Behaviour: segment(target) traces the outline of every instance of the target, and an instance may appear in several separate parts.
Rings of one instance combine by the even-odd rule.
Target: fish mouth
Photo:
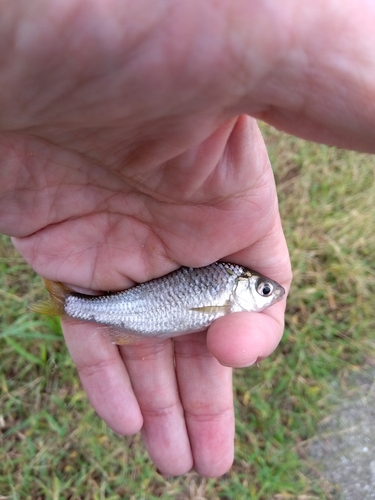
[[[285,294],[285,290],[280,284],[279,287],[274,291],[275,297],[277,300],[277,301],[281,300],[284,296]]]

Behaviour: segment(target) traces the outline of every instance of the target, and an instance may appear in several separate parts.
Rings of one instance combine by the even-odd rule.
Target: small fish
[[[61,283],[43,280],[50,296],[49,301],[35,304],[32,308],[35,312],[52,315],[58,315],[80,320],[94,322],[111,327],[108,334],[115,344],[124,344],[142,338],[167,338],[204,330],[218,318],[229,313],[244,311],[261,311],[282,299],[285,293],[284,288],[271,279],[237,264],[216,262],[208,266],[199,268],[182,267],[164,276],[135,286],[127,290],[98,296],[91,296],[75,292]]]

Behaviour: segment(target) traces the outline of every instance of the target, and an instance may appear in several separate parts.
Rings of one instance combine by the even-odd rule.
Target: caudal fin
[[[64,316],[64,308],[65,300],[68,294],[71,293],[71,290],[63,284],[59,282],[51,281],[43,278],[44,285],[47,290],[49,294],[49,299],[37,302],[31,305],[31,310],[37,313],[53,316]]]

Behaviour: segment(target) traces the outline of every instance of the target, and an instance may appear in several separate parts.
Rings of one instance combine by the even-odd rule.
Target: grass
[[[166,478],[157,474],[147,456],[138,436],[127,438],[117,436],[104,425],[89,406],[61,336],[58,322],[53,318],[40,318],[27,312],[27,307],[41,291],[40,283],[4,237],[0,241],[0,499],[66,499],[147,500],[155,498],[185,500],[251,499],[255,500],[330,499],[335,497],[335,486],[327,483],[319,469],[306,455],[306,444],[316,431],[317,424],[332,408],[332,391],[336,386],[344,393],[350,384],[350,374],[374,363],[375,319],[373,312],[375,233],[372,229],[375,216],[374,157],[327,148],[292,138],[269,128],[264,129],[278,185],[283,222],[294,268],[294,280],[288,305],[285,336],[278,350],[259,366],[235,371],[235,386],[237,422],[235,463],[230,472],[218,480],[207,480],[192,472],[180,478]]]

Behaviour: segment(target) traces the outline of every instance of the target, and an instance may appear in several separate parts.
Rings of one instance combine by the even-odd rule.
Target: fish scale
[[[244,309],[238,306],[234,300],[233,293],[240,278],[245,279],[254,276],[254,272],[236,264],[217,262],[202,268],[191,268],[183,267],[167,275],[133,287],[124,291],[96,297],[86,296],[75,293],[70,294],[65,298],[64,311],[69,317],[99,323],[140,335],[166,337],[198,331],[205,329],[216,319],[226,314]]]
[[[109,334],[113,342],[120,344],[127,343],[136,336],[145,338],[156,337],[166,338],[200,331],[206,328],[218,318],[227,314],[242,311],[261,311],[282,299],[285,293],[284,289],[275,281],[240,265],[222,262],[216,262],[208,266],[199,268],[183,267],[162,277],[135,286],[127,290],[98,296],[90,296],[74,292],[62,283],[44,280],[51,299],[34,305],[33,310],[44,314],[59,315],[85,321],[89,321],[109,326]]]
[[[198,273],[196,268],[182,268],[161,278],[156,279],[124,291],[105,296],[93,297],[83,297],[79,294],[72,294],[66,298],[64,309],[67,315],[73,318],[91,321],[120,328],[132,332],[151,336],[163,334],[167,335],[177,330],[185,333],[206,328],[215,319],[226,314],[225,310],[218,311],[213,314],[201,313],[191,309],[207,306],[224,306],[229,299],[236,279],[245,270],[240,266],[235,266],[221,263],[211,267],[201,268]]]

